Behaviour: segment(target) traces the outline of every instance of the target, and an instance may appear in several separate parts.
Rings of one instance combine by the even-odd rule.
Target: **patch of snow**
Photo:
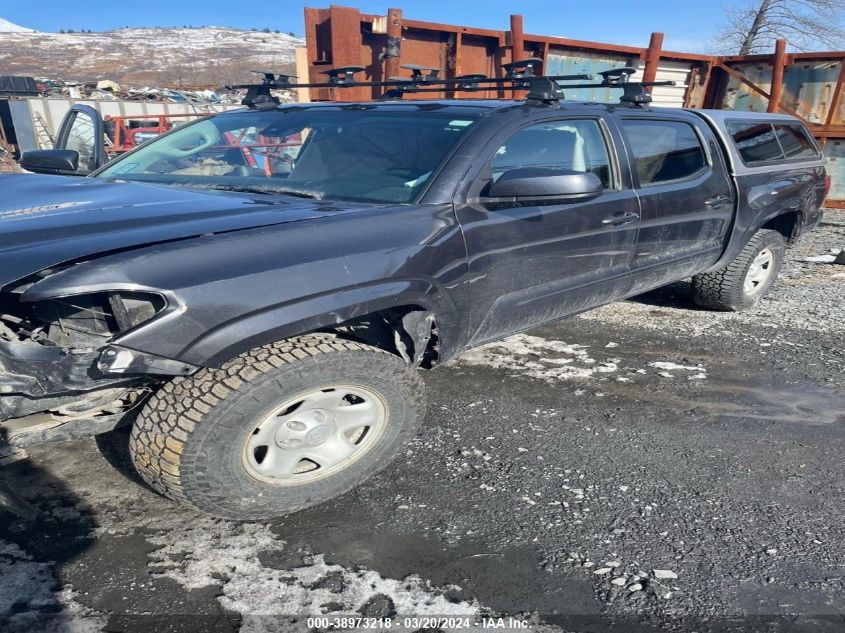
[[[589,378],[596,374],[614,373],[619,367],[613,362],[599,363],[587,353],[588,346],[581,345],[529,335],[519,334],[500,341],[488,344],[466,352],[458,357],[458,362],[507,370],[522,375],[551,382]]]
[[[38,33],[34,29],[30,29],[13,23],[0,17],[0,32],[7,33]]]
[[[53,563],[33,561],[31,557],[17,545],[0,539],[0,576],[3,580],[3,590],[0,594],[0,616],[6,616],[10,630],[36,630],[42,633],[94,633],[102,630],[108,620],[104,617],[92,617],[91,611],[74,600],[74,593],[69,587],[59,589],[51,570]]]
[[[50,572],[50,564],[34,562],[28,554],[15,544],[7,541],[0,541],[0,575],[4,580],[4,591],[0,593],[0,613],[11,613],[13,605],[18,610],[29,610],[36,611],[55,603],[55,594],[52,588],[54,581]]]
[[[679,371],[696,372],[687,378],[690,380],[700,380],[706,378],[706,368],[702,365],[692,366],[682,365],[668,361],[649,362],[648,366],[664,371],[656,372],[659,376],[667,378],[673,378],[677,375],[670,372],[675,371]]]
[[[265,567],[258,558],[259,551],[281,551],[286,545],[272,533],[267,525],[234,523],[202,518],[199,522],[179,525],[176,529],[148,538],[152,543],[161,546],[151,556],[151,567],[159,574],[175,580],[189,590],[219,583],[222,587],[221,606],[245,615],[243,631],[266,631],[269,620],[265,616],[321,615],[325,612],[352,614],[376,595],[390,597],[398,614],[476,616],[481,610],[477,602],[452,602],[418,576],[412,575],[400,580],[386,578],[369,569],[350,570],[338,565],[327,564],[322,554],[306,558],[306,565],[288,570],[282,570]],[[341,591],[332,591],[330,587],[321,588],[318,582],[330,575],[340,579]]]

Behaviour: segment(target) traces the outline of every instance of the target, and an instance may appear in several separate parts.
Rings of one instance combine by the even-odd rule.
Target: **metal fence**
[[[320,71],[339,66],[363,66],[370,81],[411,74],[400,65],[415,64],[440,68],[445,78],[475,73],[501,77],[501,64],[534,56],[543,60],[543,72],[550,74],[593,73],[613,67],[630,66],[637,69],[634,80],[674,80],[677,85],[652,89],[655,106],[731,109],[788,113],[805,120],[822,146],[834,184],[827,205],[845,208],[845,106],[842,102],[845,73],[845,52],[787,53],[785,41],[780,40],[771,55],[737,56],[716,56],[663,50],[663,33],[653,33],[647,47],[627,46],[524,33],[522,15],[511,15],[509,30],[495,30],[406,19],[400,9],[389,9],[385,15],[368,15],[349,7],[333,6],[323,9],[305,8],[307,54],[301,57],[299,74],[315,82],[325,78]],[[314,88],[308,96],[314,100],[366,100],[379,96],[375,88],[348,88],[341,91]],[[582,100],[615,101],[618,95],[595,89],[567,91],[567,98]],[[500,89],[476,93],[477,98],[498,98],[512,96],[511,90]],[[422,95],[428,98],[450,96],[446,91]]]

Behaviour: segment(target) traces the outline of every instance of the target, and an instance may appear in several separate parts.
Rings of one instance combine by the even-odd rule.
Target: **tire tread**
[[[692,278],[693,297],[696,304],[709,309],[725,311],[737,311],[751,307],[756,303],[756,299],[749,302],[745,296],[743,288],[746,272],[754,256],[766,246],[780,247],[781,253],[785,243],[783,236],[775,230],[763,229],[756,232],[736,257],[725,267],[709,272],[697,275]],[[780,261],[777,265],[779,270]]]
[[[387,351],[358,342],[338,338],[330,334],[319,334],[290,338],[250,350],[231,360],[218,369],[205,368],[188,377],[177,377],[165,384],[151,397],[133,425],[129,443],[130,456],[141,477],[157,492],[175,501],[206,511],[213,506],[219,506],[219,495],[215,494],[213,486],[198,482],[205,493],[202,499],[196,499],[196,489],[190,499],[185,492],[183,465],[185,444],[196,428],[213,409],[242,387],[279,369],[306,359],[339,352],[364,352],[393,356]],[[414,405],[424,408],[421,381],[413,385]],[[228,513],[224,510],[213,513],[223,516]]]

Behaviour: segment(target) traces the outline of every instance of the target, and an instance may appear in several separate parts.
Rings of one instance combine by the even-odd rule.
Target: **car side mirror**
[[[485,197],[494,198],[558,198],[569,201],[581,201],[597,197],[603,193],[603,183],[594,173],[561,169],[537,167],[527,167],[508,170],[501,174],[499,178],[488,187]]]
[[[20,166],[27,171],[41,174],[62,175],[78,175],[79,156],[78,151],[62,149],[55,149],[51,150],[39,150],[24,152],[20,160]]]

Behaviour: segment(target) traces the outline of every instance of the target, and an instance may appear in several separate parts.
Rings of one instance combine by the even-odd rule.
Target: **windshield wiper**
[[[316,194],[290,189],[266,188],[235,185],[227,185],[218,184],[206,187],[213,190],[218,190],[242,193],[247,193],[269,195],[287,195],[304,198],[313,199],[319,198]]]

